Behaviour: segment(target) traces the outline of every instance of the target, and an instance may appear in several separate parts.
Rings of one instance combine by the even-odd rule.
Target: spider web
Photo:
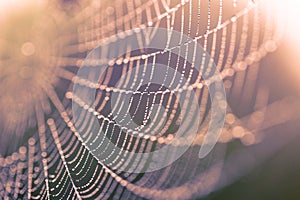
[[[61,37],[76,38],[76,42],[68,44],[63,48],[63,55],[69,56],[58,58],[57,66],[75,66],[60,73],[68,82],[69,87],[66,91],[64,97],[60,97],[53,89],[48,89],[48,97],[53,106],[52,113],[46,115],[36,108],[37,130],[24,146],[14,153],[0,158],[0,196],[4,199],[18,198],[39,199],[150,199],[189,199],[203,196],[216,189],[224,154],[222,145],[236,139],[247,145],[257,144],[262,139],[255,134],[261,130],[287,120],[290,116],[281,118],[277,121],[265,124],[264,120],[279,109],[275,103],[268,104],[268,88],[262,87],[255,89],[255,82],[258,76],[259,62],[267,53],[275,50],[283,33],[276,28],[271,6],[264,7],[264,3],[251,1],[234,1],[230,3],[223,1],[197,1],[143,0],[121,1],[116,0],[112,3],[92,2],[75,15],[78,24],[76,33],[70,33]],[[121,88],[115,86],[116,78],[134,68],[138,71],[141,65],[146,62],[155,64],[162,62],[176,69],[185,77],[191,77],[187,86],[178,84],[178,88],[184,91],[192,88],[200,99],[200,112],[204,113],[203,122],[192,146],[181,158],[166,168],[150,173],[126,173],[117,169],[138,160],[127,155],[123,161],[116,155],[113,167],[104,165],[85,144],[97,140],[97,135],[82,137],[78,131],[89,133],[91,121],[98,120],[107,136],[117,145],[132,152],[148,152],[171,142],[174,138],[172,134],[177,127],[178,116],[178,104],[171,95],[162,95],[164,88],[153,85],[139,90],[132,99],[130,117],[142,125],[148,124],[161,131],[154,135],[146,134],[143,128],[135,130],[136,136],[129,135],[129,131],[120,132],[120,127],[114,130],[112,110],[108,107],[112,91],[118,94],[120,99],[125,92],[131,95],[131,86],[138,83],[124,81]],[[131,52],[112,61],[100,60],[110,65],[101,83],[94,82],[74,75],[87,53],[103,42],[108,43],[123,37],[124,31],[147,27],[161,27],[171,30],[175,30],[192,38],[192,41],[178,41],[178,45],[194,43],[200,43],[213,60],[223,77],[228,99],[234,102],[247,101],[249,96],[254,96],[255,103],[249,114],[239,117],[229,108],[224,129],[218,142],[221,146],[204,160],[195,159],[194,155],[199,149],[205,136],[210,107],[209,94],[200,73],[196,73],[185,61],[166,52],[163,56],[160,51],[151,50],[150,54],[146,51]],[[73,95],[72,90],[74,83],[87,87],[97,87],[97,93],[94,104],[95,109],[86,104],[85,101]],[[154,120],[150,122],[151,104],[158,103],[167,107],[166,124],[161,124]],[[83,110],[80,116],[85,116],[87,112],[92,113],[94,117],[89,119],[82,117],[79,126],[74,125],[72,113],[72,98]],[[137,76],[138,72],[128,74],[129,79]],[[150,94],[147,98],[143,98],[143,92]],[[184,145],[184,141],[178,141],[177,146]],[[191,54],[186,47],[186,55]],[[166,72],[163,76],[171,76]]]

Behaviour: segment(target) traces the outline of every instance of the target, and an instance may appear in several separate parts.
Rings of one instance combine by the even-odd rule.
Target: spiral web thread
[[[190,154],[202,144],[205,133],[206,122],[197,136],[190,151],[177,162],[168,167],[157,172],[141,174],[132,174],[118,171],[118,166],[129,163],[115,157],[116,162],[112,168],[103,164],[85,144],[92,141],[95,137],[82,137],[77,131],[88,131],[89,120],[98,120],[103,126],[104,132],[111,129],[108,123],[113,122],[110,113],[105,113],[105,107],[109,100],[111,92],[130,95],[134,94],[142,96],[145,91],[132,91],[128,82],[124,81],[122,88],[115,87],[109,83],[116,72],[113,68],[119,68],[122,74],[132,67],[139,69],[139,65],[146,62],[156,63],[156,59],[161,55],[161,51],[155,51],[150,53],[140,52],[134,55],[128,54],[114,60],[102,59],[98,62],[109,64],[109,68],[105,78],[100,84],[75,76],[73,71],[64,71],[61,76],[69,80],[70,86],[62,101],[53,89],[49,88],[47,95],[55,108],[50,117],[44,115],[40,109],[36,107],[37,132],[28,141],[28,145],[19,148],[18,152],[0,158],[0,197],[4,199],[18,198],[39,199],[97,199],[119,198],[130,199],[149,198],[162,199],[166,198],[179,199],[185,199],[202,196],[213,190],[215,180],[218,176],[217,172],[212,169],[207,169],[199,173],[200,160],[192,160]],[[195,41],[200,43],[216,64],[223,77],[228,98],[239,94],[242,100],[246,93],[256,96],[253,113],[240,119],[234,115],[229,108],[224,129],[218,143],[227,143],[234,139],[239,139],[246,145],[251,145],[261,141],[256,135],[260,130],[288,120],[288,117],[280,119],[272,124],[264,124],[262,121],[280,108],[275,104],[281,104],[281,101],[268,105],[268,88],[260,88],[256,92],[253,86],[258,74],[259,62],[267,53],[275,50],[282,34],[274,25],[276,20],[272,15],[272,6],[264,7],[263,2],[245,1],[234,1],[230,4],[221,0],[216,2],[155,0],[145,1],[140,0],[124,1],[116,1],[109,6],[95,2],[83,9],[75,16],[79,24],[77,33],[70,33],[69,38],[78,38],[76,43],[65,46],[63,53],[71,56],[58,59],[58,65],[80,67],[81,61],[88,52],[103,42],[109,43],[124,36],[123,31],[150,26],[155,27],[163,27],[169,30],[175,30],[192,37],[193,41],[179,41],[178,44],[192,45]],[[174,103],[171,96],[163,98],[163,90],[150,91],[152,98],[152,103],[157,99],[168,99],[164,103],[169,109],[166,124],[157,127],[163,126],[159,133],[152,135],[147,134],[144,129],[136,129],[134,137],[125,131],[124,140],[116,139],[116,143],[124,148],[134,151],[148,151],[155,146],[163,145],[172,142],[173,136],[169,129],[177,118],[175,114],[179,104]],[[187,77],[195,77],[189,79],[188,85],[179,85],[178,91],[195,90],[197,95],[201,97],[201,112],[209,112],[209,96],[205,83],[201,78],[201,74],[195,76],[192,68],[184,67],[180,71]],[[70,92],[74,83],[87,87],[96,87],[98,91],[95,101],[96,109],[90,107],[81,99]],[[72,98],[85,112],[93,113],[94,119],[84,119],[79,127],[75,127],[72,120]],[[148,99],[142,123],[147,123],[151,109],[151,101]],[[163,59],[173,59],[167,49]],[[176,145],[185,145],[183,141],[176,141]],[[182,65],[176,58],[174,66]],[[132,78],[137,74],[127,74]],[[114,135],[113,130],[108,136]],[[253,82],[248,81],[249,76]],[[189,54],[188,49],[184,54]]]

